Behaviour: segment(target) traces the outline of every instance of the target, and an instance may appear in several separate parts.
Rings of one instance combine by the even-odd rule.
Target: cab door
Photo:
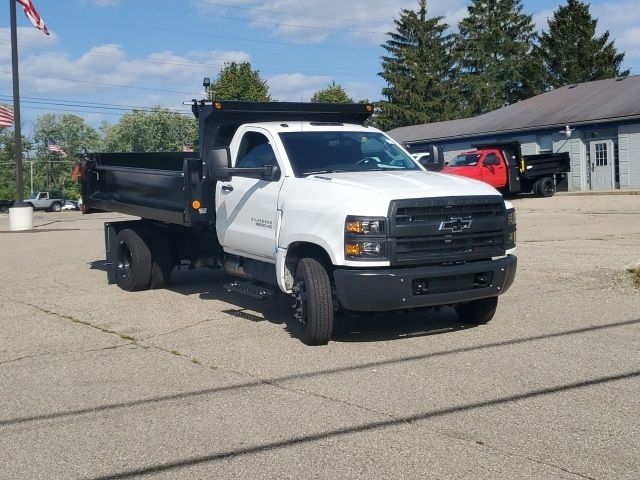
[[[504,159],[497,153],[492,151],[485,155],[481,162],[482,180],[487,183],[496,188],[501,188],[507,186],[507,168]]]
[[[219,181],[216,186],[216,229],[221,244],[226,252],[243,256],[256,257],[266,260],[274,260],[277,245],[278,215],[278,198],[285,176],[281,174],[273,181],[246,177],[235,174],[230,181],[223,182]],[[282,166],[278,160],[273,141],[268,132],[256,128],[245,132],[238,144],[230,146],[234,167],[254,168],[269,165],[278,165],[282,172]]]

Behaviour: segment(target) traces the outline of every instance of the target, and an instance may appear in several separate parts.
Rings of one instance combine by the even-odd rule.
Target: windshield
[[[30,197],[30,199],[37,199],[37,198],[39,194],[39,192],[33,192]]]
[[[455,157],[447,166],[476,166],[479,160],[480,160],[481,154],[477,153],[472,153],[468,154],[461,154]]]
[[[421,170],[413,160],[389,139],[379,132],[332,132],[302,132],[280,133],[281,138],[296,176],[303,176],[320,173],[375,171]]]

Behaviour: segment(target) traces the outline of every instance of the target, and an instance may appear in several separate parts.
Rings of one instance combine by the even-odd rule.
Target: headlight
[[[505,242],[505,250],[513,249],[516,245],[516,232],[517,228],[516,219],[516,214],[515,209],[510,209],[506,211],[507,226],[507,230]]]
[[[352,260],[378,260],[386,258],[386,218],[375,218],[348,216],[345,222],[344,235],[345,233],[344,249],[345,259]]]
[[[351,217],[347,217],[345,224],[345,233],[371,235],[385,235],[385,219],[366,219]]]

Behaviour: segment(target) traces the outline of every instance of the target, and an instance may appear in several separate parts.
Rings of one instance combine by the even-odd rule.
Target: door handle
[[[230,192],[234,190],[233,186],[229,185],[224,185],[221,187],[223,191],[227,191]]]

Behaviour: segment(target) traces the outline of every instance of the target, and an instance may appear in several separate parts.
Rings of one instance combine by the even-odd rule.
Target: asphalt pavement
[[[118,214],[36,213],[33,232],[8,232],[8,216],[0,216],[0,478],[7,479],[221,478],[452,479],[640,479],[640,294],[625,266],[640,262],[640,195],[514,199],[518,217],[518,272],[514,286],[501,298],[495,319],[479,328],[460,324],[453,310],[340,317],[330,345],[308,348],[297,339],[288,297],[261,302],[223,291],[224,274],[214,270],[177,271],[168,289],[131,293],[106,283],[102,223],[127,218]]]

